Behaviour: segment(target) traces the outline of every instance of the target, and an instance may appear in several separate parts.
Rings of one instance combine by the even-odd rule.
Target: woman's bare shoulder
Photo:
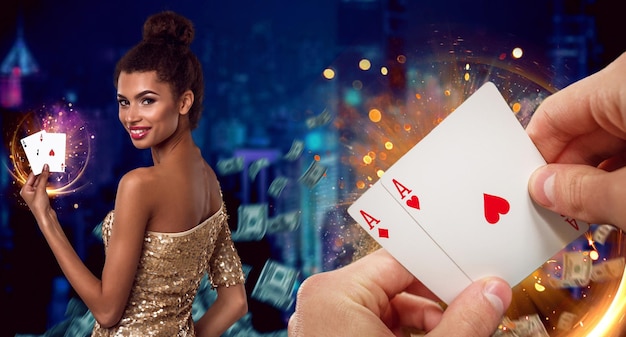
[[[132,170],[123,175],[119,182],[119,187],[128,187],[135,188],[144,187],[148,187],[155,182],[158,178],[155,171],[152,167],[141,167]]]
[[[205,171],[208,177],[210,185],[215,192],[220,192],[221,188],[218,176],[217,175],[211,165],[205,162]]]
[[[155,176],[149,168],[138,168],[128,172],[120,179],[117,190],[115,204],[115,220],[122,219],[121,223],[125,223],[124,228],[134,228],[138,231],[137,233],[143,232],[158,203],[158,193],[155,192]]]
[[[134,169],[126,173],[120,180],[118,186],[116,199],[123,198],[127,202],[131,202],[135,203],[141,200],[141,203],[148,205],[154,204],[159,195],[163,194],[158,190],[163,187],[161,185],[162,179],[159,177],[158,172],[151,167],[144,167]]]

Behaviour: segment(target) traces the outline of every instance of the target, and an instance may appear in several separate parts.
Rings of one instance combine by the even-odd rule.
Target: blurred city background
[[[65,112],[61,125],[75,136],[73,157],[68,158],[69,176],[59,178],[60,185],[72,183],[71,188],[61,189],[52,202],[66,231],[83,260],[98,276],[103,262],[103,247],[98,235],[98,225],[113,205],[117,181],[129,169],[151,164],[150,152],[135,150],[117,119],[117,104],[111,76],[117,59],[141,39],[141,25],[150,14],[171,9],[192,19],[197,35],[192,47],[203,64],[206,83],[205,106],[200,126],[193,134],[208,162],[218,171],[230,217],[230,225],[246,271],[250,312],[229,335],[284,335],[298,285],[309,275],[337,268],[351,261],[361,234],[351,226],[346,207],[362,190],[350,142],[362,138],[358,115],[368,119],[367,94],[373,94],[392,102],[403,99],[411,88],[411,68],[405,59],[438,60],[453,57],[458,63],[468,59],[480,65],[506,64],[550,93],[604,66],[626,49],[617,0],[420,1],[416,0],[196,1],[77,1],[9,0],[0,5],[0,111],[3,139],[0,178],[0,336],[38,335],[67,320],[66,309],[75,296],[18,193],[22,176],[14,161],[15,140],[37,130],[39,117]],[[211,295],[207,291],[203,299],[208,306]],[[511,56],[516,47],[522,54]]]

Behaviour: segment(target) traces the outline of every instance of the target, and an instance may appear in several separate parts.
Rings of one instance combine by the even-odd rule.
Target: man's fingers
[[[396,295],[390,302],[390,306],[388,312],[383,315],[383,320],[388,326],[401,327],[407,327],[416,328],[420,330],[430,331],[438,325],[441,320],[443,309],[435,302],[426,298],[405,292]]]
[[[415,282],[415,277],[404,267],[388,252],[384,249],[379,249],[341,269],[341,272],[351,276],[355,282],[367,289],[373,289],[382,290],[385,295],[384,301],[393,296],[405,290]],[[375,305],[371,303],[362,303],[374,310]],[[393,278],[388,276],[393,274]],[[414,289],[413,293],[417,293]]]
[[[626,209],[618,203],[626,199],[626,167],[610,172],[586,165],[560,164],[549,164],[535,171],[529,181],[529,192],[532,198],[541,205],[555,212],[592,223],[609,223],[626,228]]]
[[[295,337],[322,336],[371,336],[392,337],[393,335],[382,321],[376,309],[372,309],[360,303],[359,299],[366,303],[376,303],[372,299],[375,295],[370,293],[370,289],[364,288],[353,282],[349,273],[343,273],[346,267],[338,270],[316,274],[309,277],[304,281],[298,290],[295,313],[290,317],[288,324],[288,335]],[[371,290],[380,296],[381,290]]]
[[[623,93],[626,88],[626,83],[623,79],[624,70],[626,70],[626,52],[622,55],[602,70],[584,79],[572,84],[544,100],[537,109],[526,128],[528,134],[547,162],[566,162],[559,158],[563,152],[587,151],[578,156],[589,157],[589,151],[571,146],[572,142],[582,136],[586,137],[595,132],[602,133],[602,136],[593,136],[589,139],[580,139],[590,144],[603,138],[611,143],[611,139],[626,140],[626,129],[624,123],[626,108],[626,102]],[[589,145],[590,149],[594,150],[594,145]],[[603,151],[610,150],[603,147]],[[566,154],[567,158],[572,155]]]
[[[439,324],[428,336],[431,337],[458,336],[471,337],[478,337],[491,336],[502,320],[502,316],[510,304],[512,297],[512,292],[510,287],[503,279],[493,277],[480,280],[473,283],[460,294],[450,305],[445,311]]]

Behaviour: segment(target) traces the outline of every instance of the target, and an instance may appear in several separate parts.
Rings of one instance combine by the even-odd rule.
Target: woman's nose
[[[138,110],[136,106],[135,105],[131,103],[125,111],[124,114],[124,120],[125,122],[130,123],[137,121],[139,118]]]

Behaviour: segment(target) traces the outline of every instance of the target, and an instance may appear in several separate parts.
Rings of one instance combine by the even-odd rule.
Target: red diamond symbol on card
[[[389,238],[388,231],[388,229],[379,228],[378,231],[378,233],[379,237],[384,238]]]

